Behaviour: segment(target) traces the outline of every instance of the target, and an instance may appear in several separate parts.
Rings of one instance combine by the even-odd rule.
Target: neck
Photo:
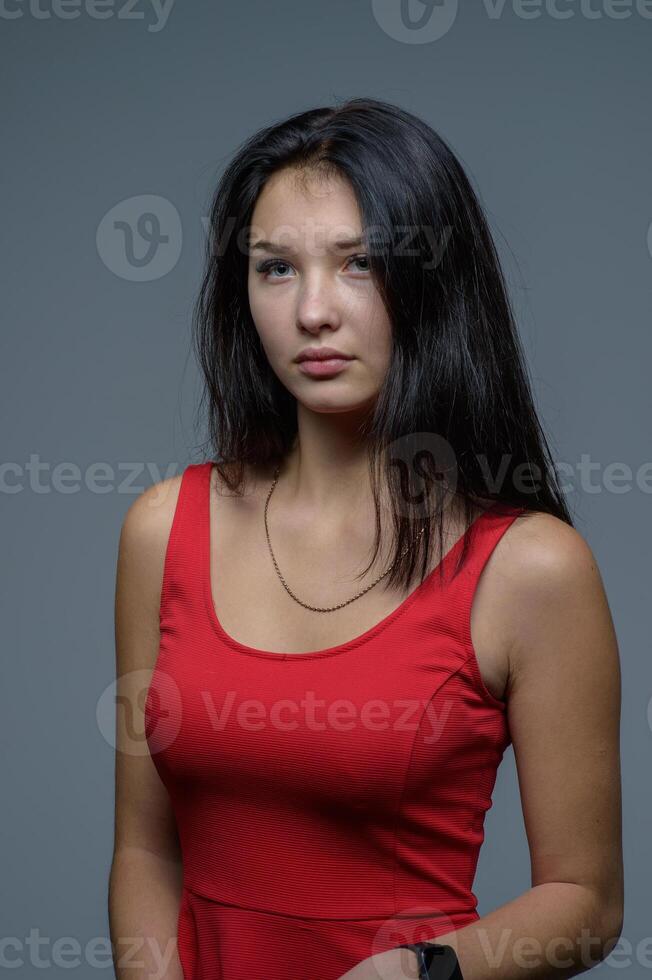
[[[368,465],[367,445],[359,430],[362,418],[360,413],[318,413],[308,412],[297,406],[298,431],[295,445],[282,465],[279,477],[284,499],[292,506],[299,508],[303,514],[324,520],[361,511],[372,511],[373,507]]]

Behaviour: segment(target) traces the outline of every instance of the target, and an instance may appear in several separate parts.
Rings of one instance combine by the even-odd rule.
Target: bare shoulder
[[[504,563],[505,573],[515,588],[522,587],[526,595],[535,591],[538,595],[542,588],[546,594],[554,594],[557,590],[565,588],[574,581],[578,575],[599,574],[595,558],[588,543],[578,530],[552,514],[526,511],[514,521],[504,540],[503,549],[510,559]]]
[[[603,582],[596,558],[589,544],[578,530],[550,513],[526,512],[515,521],[500,543],[503,559],[500,564],[504,609],[508,611],[508,626],[510,674],[515,674],[545,646],[549,656],[549,644],[540,641],[554,636],[570,638],[584,626],[593,630],[601,628],[607,633],[612,633],[612,624]]]
[[[143,491],[131,504],[124,516],[121,533],[121,546],[151,555],[165,550],[177,503],[183,474],[179,474],[154,484]]]
[[[115,612],[121,658],[128,662],[129,667],[148,666],[155,651],[154,645],[143,642],[143,637],[157,638],[160,599],[166,551],[179,493],[182,474],[166,479],[147,488],[131,503],[123,519],[119,541],[116,577]],[[130,642],[136,636],[142,637],[140,643]]]
[[[508,582],[521,599],[534,604],[560,600],[570,590],[576,591],[591,584],[596,585],[601,577],[595,557],[588,543],[578,530],[555,516],[547,513],[525,512],[514,522],[509,534],[505,536],[505,549],[510,558],[503,565]]]

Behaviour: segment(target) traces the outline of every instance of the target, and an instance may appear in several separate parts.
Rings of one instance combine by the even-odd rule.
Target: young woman
[[[117,665],[120,690],[146,727],[148,752],[132,752],[124,711],[118,713],[115,846],[110,885],[110,918],[115,951],[125,955],[124,936],[138,937],[139,973],[116,957],[117,976],[197,980],[358,980],[451,975],[447,949],[465,980],[567,977],[585,971],[606,956],[620,933],[623,909],[619,754],[620,660],[608,605],[593,553],[572,524],[537,416],[499,261],[479,201],[452,150],[427,124],[403,109],[370,98],[304,112],[255,134],[241,147],[219,182],[212,206],[206,272],[194,318],[211,437],[209,457],[146,491],[128,510],[120,540],[116,594]],[[480,918],[472,885],[498,766],[510,742],[514,748],[532,868],[532,888]],[[431,966],[417,966],[417,945],[433,954]]]

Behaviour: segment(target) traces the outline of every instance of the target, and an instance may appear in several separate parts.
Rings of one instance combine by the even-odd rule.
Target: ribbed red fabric
[[[145,705],[146,733],[152,759],[171,798],[183,853],[183,890],[178,922],[178,949],[186,980],[336,980],[361,960],[396,945],[435,937],[479,918],[472,886],[498,766],[510,741],[505,703],[493,697],[483,684],[470,636],[470,608],[478,577],[498,540],[522,510],[497,504],[472,523],[469,559],[456,578],[447,576],[462,545],[461,538],[443,558],[446,581],[440,582],[436,568],[388,617],[356,638],[328,649],[287,655],[248,647],[226,634],[217,618],[210,588],[209,462],[189,465],[184,471],[165,560],[160,612],[160,648]]]

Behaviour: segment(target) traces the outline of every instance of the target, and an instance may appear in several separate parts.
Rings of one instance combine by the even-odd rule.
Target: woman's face
[[[259,196],[252,217],[249,250],[248,291],[251,314],[272,370],[303,407],[316,412],[349,412],[372,406],[388,368],[391,349],[391,323],[371,275],[363,241],[359,241],[362,231],[358,206],[351,187],[344,179],[333,177],[298,181],[297,171],[287,169],[272,175]],[[322,349],[332,347],[349,359],[337,362],[296,361],[308,348]]]

